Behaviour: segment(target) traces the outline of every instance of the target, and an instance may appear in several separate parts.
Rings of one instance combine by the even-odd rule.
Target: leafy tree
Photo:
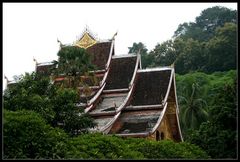
[[[178,54],[176,54],[177,56],[174,62],[175,62],[176,68],[176,72],[180,74],[184,74],[191,71],[203,71],[203,70],[206,65],[206,59],[204,47],[204,44],[199,42],[192,39],[189,39],[185,41],[181,40],[177,39],[179,40],[176,40],[176,43],[179,43],[173,46],[176,48],[178,48]]]
[[[202,123],[199,130],[194,131],[193,130],[186,140],[197,145],[204,149],[212,158],[237,158],[237,129],[236,125],[237,113],[236,87],[236,83],[231,85],[226,85],[218,89],[218,94],[214,98],[214,106],[211,107],[210,112],[211,116],[209,121]]]
[[[174,38],[179,37],[180,37],[185,40],[191,38],[195,40],[203,41],[207,41],[212,38],[215,34],[215,30],[219,27],[223,27],[225,23],[229,22],[234,23],[236,23],[237,14],[236,10],[231,10],[225,7],[215,6],[216,7],[208,8],[206,9],[201,12],[200,16],[196,17],[196,21],[194,22],[180,24],[178,28],[175,32],[174,34]]]
[[[13,86],[6,89],[3,96],[4,108],[5,109],[15,111],[25,109],[29,110],[33,110],[37,112],[42,115],[42,117],[46,119],[49,122],[53,119],[55,114],[52,108],[51,99],[52,95],[54,94],[55,88],[54,86],[50,84],[50,82],[49,78],[45,77],[44,77],[33,72],[32,74],[26,73],[25,74],[18,77],[19,78],[17,84]]]
[[[209,155],[214,158],[236,158],[236,129],[236,121],[237,117],[236,112],[236,107],[237,103],[236,98],[236,70],[232,70],[227,72],[216,72],[212,74],[208,74],[197,72],[187,74],[183,75],[176,75],[176,81],[180,112],[180,120],[182,131],[185,141],[195,144],[206,150]],[[198,129],[191,130],[185,127],[183,120],[190,121],[190,118],[183,118],[182,108],[186,105],[181,100],[181,96],[189,96],[191,93],[192,86],[191,88],[192,83],[198,84],[199,97],[207,103],[208,107],[208,121],[202,122]]]
[[[177,56],[176,55],[175,49],[174,49],[173,45],[174,45],[173,41],[169,40],[167,41],[166,41],[160,44],[157,44],[153,50],[151,51],[149,55],[152,55],[154,57],[154,61],[152,65],[155,66],[168,66],[172,64],[175,60]]]
[[[173,39],[168,40],[160,44],[157,44],[153,50],[148,53],[147,54],[147,50],[143,50],[142,57],[142,63],[144,68],[149,67],[168,66],[174,63],[175,67],[177,73],[181,74],[185,74],[192,71],[200,71],[210,73],[217,71],[226,71],[232,69],[236,69],[236,45],[237,41],[236,36],[236,10],[231,10],[227,8],[223,7],[215,6],[217,7],[208,8],[202,11],[201,15],[197,17],[195,22],[192,22],[180,24],[174,34]],[[144,49],[145,47],[143,43],[139,42],[140,43],[134,43],[132,47],[129,47],[129,52],[137,52],[140,48]]]
[[[202,29],[198,26],[198,24],[192,22],[188,23],[185,22],[185,23],[179,25],[177,29],[174,33],[173,39],[174,38],[180,38],[184,40],[186,40],[190,38],[197,40],[201,40],[200,41],[204,40],[204,36],[206,36],[201,33],[203,33]]]
[[[53,128],[49,125],[47,125],[44,119],[37,113],[29,110],[13,111],[4,110],[4,114],[3,123],[4,124],[3,131],[3,147],[4,159],[57,159],[64,158],[66,151],[65,153],[67,135],[61,130],[57,128]]]
[[[74,46],[64,46],[58,53],[59,58],[57,64],[58,64],[58,68],[55,70],[55,74],[63,74],[67,75],[65,77],[67,78],[69,87],[75,87],[75,88],[79,86],[81,78],[80,76],[85,75],[87,75],[89,71],[95,69],[94,65],[92,64],[91,63],[91,58],[89,54],[88,55],[85,49]]]
[[[9,110],[15,111],[22,110],[30,110],[34,111],[38,113],[50,124],[55,127],[59,126],[59,124],[63,124],[63,129],[67,132],[72,135],[76,135],[80,132],[86,132],[88,127],[94,127],[93,119],[88,115],[83,113],[83,109],[77,108],[76,104],[79,98],[77,90],[71,89],[63,89],[58,87],[51,83],[49,78],[39,75],[35,73],[30,74],[26,73],[25,76],[22,75],[17,83],[14,87],[9,87],[4,93],[3,100],[4,98],[4,109]]]
[[[133,47],[128,47],[129,51],[128,53],[135,53],[135,54],[139,52],[139,49],[140,51],[141,49],[140,54],[144,54],[142,55],[147,54],[147,50],[148,51],[143,43],[141,42],[138,43],[134,42],[132,46]]]
[[[149,52],[147,52],[148,50],[145,45],[141,42],[137,43],[134,42],[132,46],[133,47],[128,47],[129,51],[128,53],[132,53],[137,54],[139,51],[140,50],[141,59],[142,67],[142,68],[146,68],[149,64],[151,64],[152,61],[153,63],[153,56],[147,53]]]
[[[237,59],[236,60],[237,54],[237,28],[236,24],[232,23],[226,23],[223,27],[219,28],[217,28],[215,36],[207,43],[207,57],[208,55],[207,70],[208,72],[221,71],[226,71],[232,69],[236,69],[236,65]]]
[[[75,90],[71,89],[58,89],[57,93],[56,94],[53,99],[53,108],[56,113],[55,117],[53,121],[53,125],[56,126],[63,125],[59,127],[61,127],[72,136],[77,135],[82,132],[87,132],[87,128],[90,128],[95,126],[95,124],[93,120],[89,115],[84,113],[82,108],[81,109],[76,106],[76,102],[78,101],[78,94]]]

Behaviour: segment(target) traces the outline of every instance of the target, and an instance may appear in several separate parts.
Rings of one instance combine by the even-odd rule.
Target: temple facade
[[[85,48],[92,58],[92,63],[98,68],[93,72],[99,81],[96,85],[89,82],[90,94],[87,96],[83,94],[79,97],[78,107],[84,109],[85,112],[90,114],[97,124],[97,126],[90,131],[102,132],[106,134],[114,134],[126,137],[138,137],[151,139],[155,140],[170,139],[178,142],[183,141],[178,117],[179,111],[176,92],[176,87],[174,67],[165,67],[146,69],[142,69],[141,64],[141,57],[139,53],[135,54],[115,55],[115,34],[113,38],[108,40],[99,40],[90,32],[86,29],[73,45],[81,48]],[[36,72],[50,75],[51,73],[50,69],[55,66],[52,62],[44,63],[36,63]],[[56,83],[64,79],[64,76],[59,76],[54,78],[53,82]],[[84,87],[79,87],[80,92]]]

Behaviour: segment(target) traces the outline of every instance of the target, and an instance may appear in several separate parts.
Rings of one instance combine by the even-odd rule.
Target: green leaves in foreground
[[[49,125],[47,125],[44,119],[40,115],[35,112],[26,110],[18,111],[14,112],[5,110],[4,113],[4,118],[3,122],[4,126],[3,133],[3,138],[4,158],[9,159],[59,159],[64,157],[64,149],[66,146],[67,135],[61,130],[57,128],[53,128]]]
[[[171,141],[153,141],[144,139],[130,138],[122,139],[121,137],[98,134],[82,134],[76,137],[70,137],[62,130],[58,128],[53,128],[45,122],[43,118],[38,114],[32,111],[25,110],[13,112],[6,110],[4,112],[4,159],[207,159],[208,157],[206,153],[197,146],[185,142],[179,143],[175,143]]]
[[[69,159],[207,159],[209,158],[207,154],[197,146],[185,142],[179,143],[175,143],[172,141],[154,141],[143,139],[130,138],[124,139],[114,136],[110,136],[98,134],[86,134],[75,138],[69,141],[69,145],[68,152],[66,158]]]

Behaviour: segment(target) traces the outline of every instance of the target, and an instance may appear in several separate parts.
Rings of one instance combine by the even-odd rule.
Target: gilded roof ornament
[[[97,41],[91,33],[90,33],[88,28],[86,28],[84,32],[80,38],[80,39],[76,41],[75,46],[77,46],[85,49],[97,43]]]

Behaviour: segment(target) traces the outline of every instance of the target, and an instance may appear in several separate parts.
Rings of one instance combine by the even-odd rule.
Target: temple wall
[[[168,118],[166,114],[165,114],[160,124],[160,125],[154,133],[148,137],[147,138],[147,139],[156,140],[156,135],[158,130],[159,134],[159,135],[160,137],[161,135],[162,132],[164,135],[164,139],[169,139],[173,140],[172,132]],[[159,139],[160,141],[161,137]]]

